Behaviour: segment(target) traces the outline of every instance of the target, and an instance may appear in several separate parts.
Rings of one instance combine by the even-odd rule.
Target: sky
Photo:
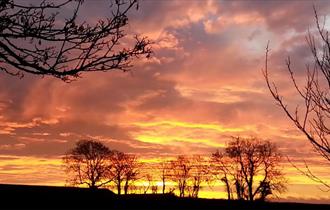
[[[196,154],[209,155],[217,149],[225,146],[232,136],[253,136],[274,142],[282,153],[297,165],[302,167],[305,160],[309,164],[314,173],[326,181],[330,182],[329,165],[314,152],[305,138],[286,117],[282,110],[276,105],[268,90],[261,71],[265,61],[265,50],[268,40],[270,45],[269,69],[273,78],[287,102],[293,105],[299,103],[299,99],[293,90],[286,71],[285,60],[290,55],[297,80],[304,81],[305,65],[310,62],[311,54],[305,39],[308,30],[315,32],[315,23],[313,9],[314,4],[322,17],[330,12],[330,4],[326,1],[256,1],[178,0],[146,0],[140,2],[139,10],[129,12],[129,25],[126,29],[128,35],[137,34],[148,36],[153,42],[153,58],[137,60],[131,72],[86,73],[78,80],[71,83],[66,83],[58,79],[27,75],[22,79],[0,72],[0,183],[64,185],[65,181],[61,158],[79,139],[97,139],[106,144],[109,148],[139,155],[142,159],[149,160],[181,154]],[[287,192],[279,197],[283,200],[330,203],[330,194],[319,190],[321,186],[302,175],[288,163],[284,161],[283,166],[289,182]],[[107,17],[109,12],[107,1],[85,1],[79,13],[81,19],[92,20]],[[206,197],[222,197],[221,193],[204,191],[202,195]]]

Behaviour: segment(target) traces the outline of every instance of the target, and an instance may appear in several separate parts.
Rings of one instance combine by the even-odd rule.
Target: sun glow
[[[248,127],[240,128],[225,127],[218,124],[206,123],[194,123],[178,121],[159,121],[155,122],[137,122],[132,124],[141,127],[151,127],[166,128],[177,127],[188,128],[197,129],[214,130],[220,132],[240,132],[244,131],[248,129]]]

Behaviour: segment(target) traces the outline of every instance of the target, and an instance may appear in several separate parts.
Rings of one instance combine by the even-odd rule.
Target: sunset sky
[[[313,3],[321,16],[329,14],[330,6],[329,1],[286,1],[276,0],[272,1],[162,0],[146,0],[140,2],[139,10],[130,12],[127,34],[144,34],[154,41],[152,58],[136,61],[133,70],[128,73],[117,71],[105,73],[84,73],[80,79],[71,83],[66,83],[58,79],[27,75],[22,79],[0,72],[0,183],[56,185],[65,185],[65,178],[60,157],[80,139],[98,139],[111,148],[125,152],[137,154],[143,159],[148,160],[181,154],[196,154],[209,155],[217,149],[225,146],[232,136],[255,136],[276,143],[283,155],[289,157],[297,166],[302,166],[304,160],[309,164],[314,173],[330,183],[329,165],[318,156],[304,137],[286,117],[282,110],[276,105],[268,90],[261,71],[264,64],[266,44],[270,41],[269,69],[286,101],[293,105],[299,103],[299,99],[293,90],[286,71],[285,60],[290,55],[297,79],[303,82],[307,63],[311,61],[311,55],[305,39],[308,29],[313,33],[315,29]],[[330,193],[321,191],[320,186],[302,175],[288,163],[284,161],[283,166],[289,182],[287,192],[280,196],[281,199],[330,203]],[[78,15],[84,20],[91,21],[110,16],[106,1],[85,1]],[[200,194],[205,197],[223,197],[224,188],[220,186],[213,192],[209,189]],[[325,25],[330,29],[330,21]]]

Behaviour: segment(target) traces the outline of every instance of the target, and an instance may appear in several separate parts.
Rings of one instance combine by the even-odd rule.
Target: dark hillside
[[[21,185],[10,185],[0,184],[0,192],[1,206],[8,208],[35,208],[46,209],[57,208],[61,209],[68,208],[93,208],[95,205],[100,206],[104,201],[108,200],[112,200],[116,197],[114,193],[106,189],[92,190],[86,188],[64,187],[37,186]]]
[[[301,203],[275,203],[271,202],[265,203],[254,203],[235,201],[230,202],[226,200],[216,199],[194,199],[186,198],[182,199],[170,194],[165,195],[159,194],[153,194],[141,195],[135,194],[118,196],[109,190],[104,189],[92,190],[84,188],[64,187],[33,186],[21,185],[10,185],[0,184],[0,198],[1,200],[0,209],[117,209],[148,209],[152,210],[161,209],[167,210],[178,209],[178,210],[191,209],[201,210],[208,209],[231,209],[235,210],[240,209],[254,209],[281,210],[286,209],[290,210],[299,209],[309,209],[313,210],[319,209],[330,210],[330,205],[303,204]]]

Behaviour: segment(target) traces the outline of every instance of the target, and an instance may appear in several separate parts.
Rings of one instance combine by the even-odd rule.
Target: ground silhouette
[[[324,209],[330,209],[330,205],[322,204],[289,203],[267,202],[228,201],[221,199],[180,198],[172,194],[140,194],[118,195],[107,189],[95,189],[68,187],[35,186],[21,185],[16,185],[0,184],[0,198],[1,200],[0,209],[117,209],[124,209],[128,210],[139,209],[153,210],[160,209],[181,209],[203,210],[210,209],[252,209],[250,210],[265,209],[269,210],[276,209]]]

